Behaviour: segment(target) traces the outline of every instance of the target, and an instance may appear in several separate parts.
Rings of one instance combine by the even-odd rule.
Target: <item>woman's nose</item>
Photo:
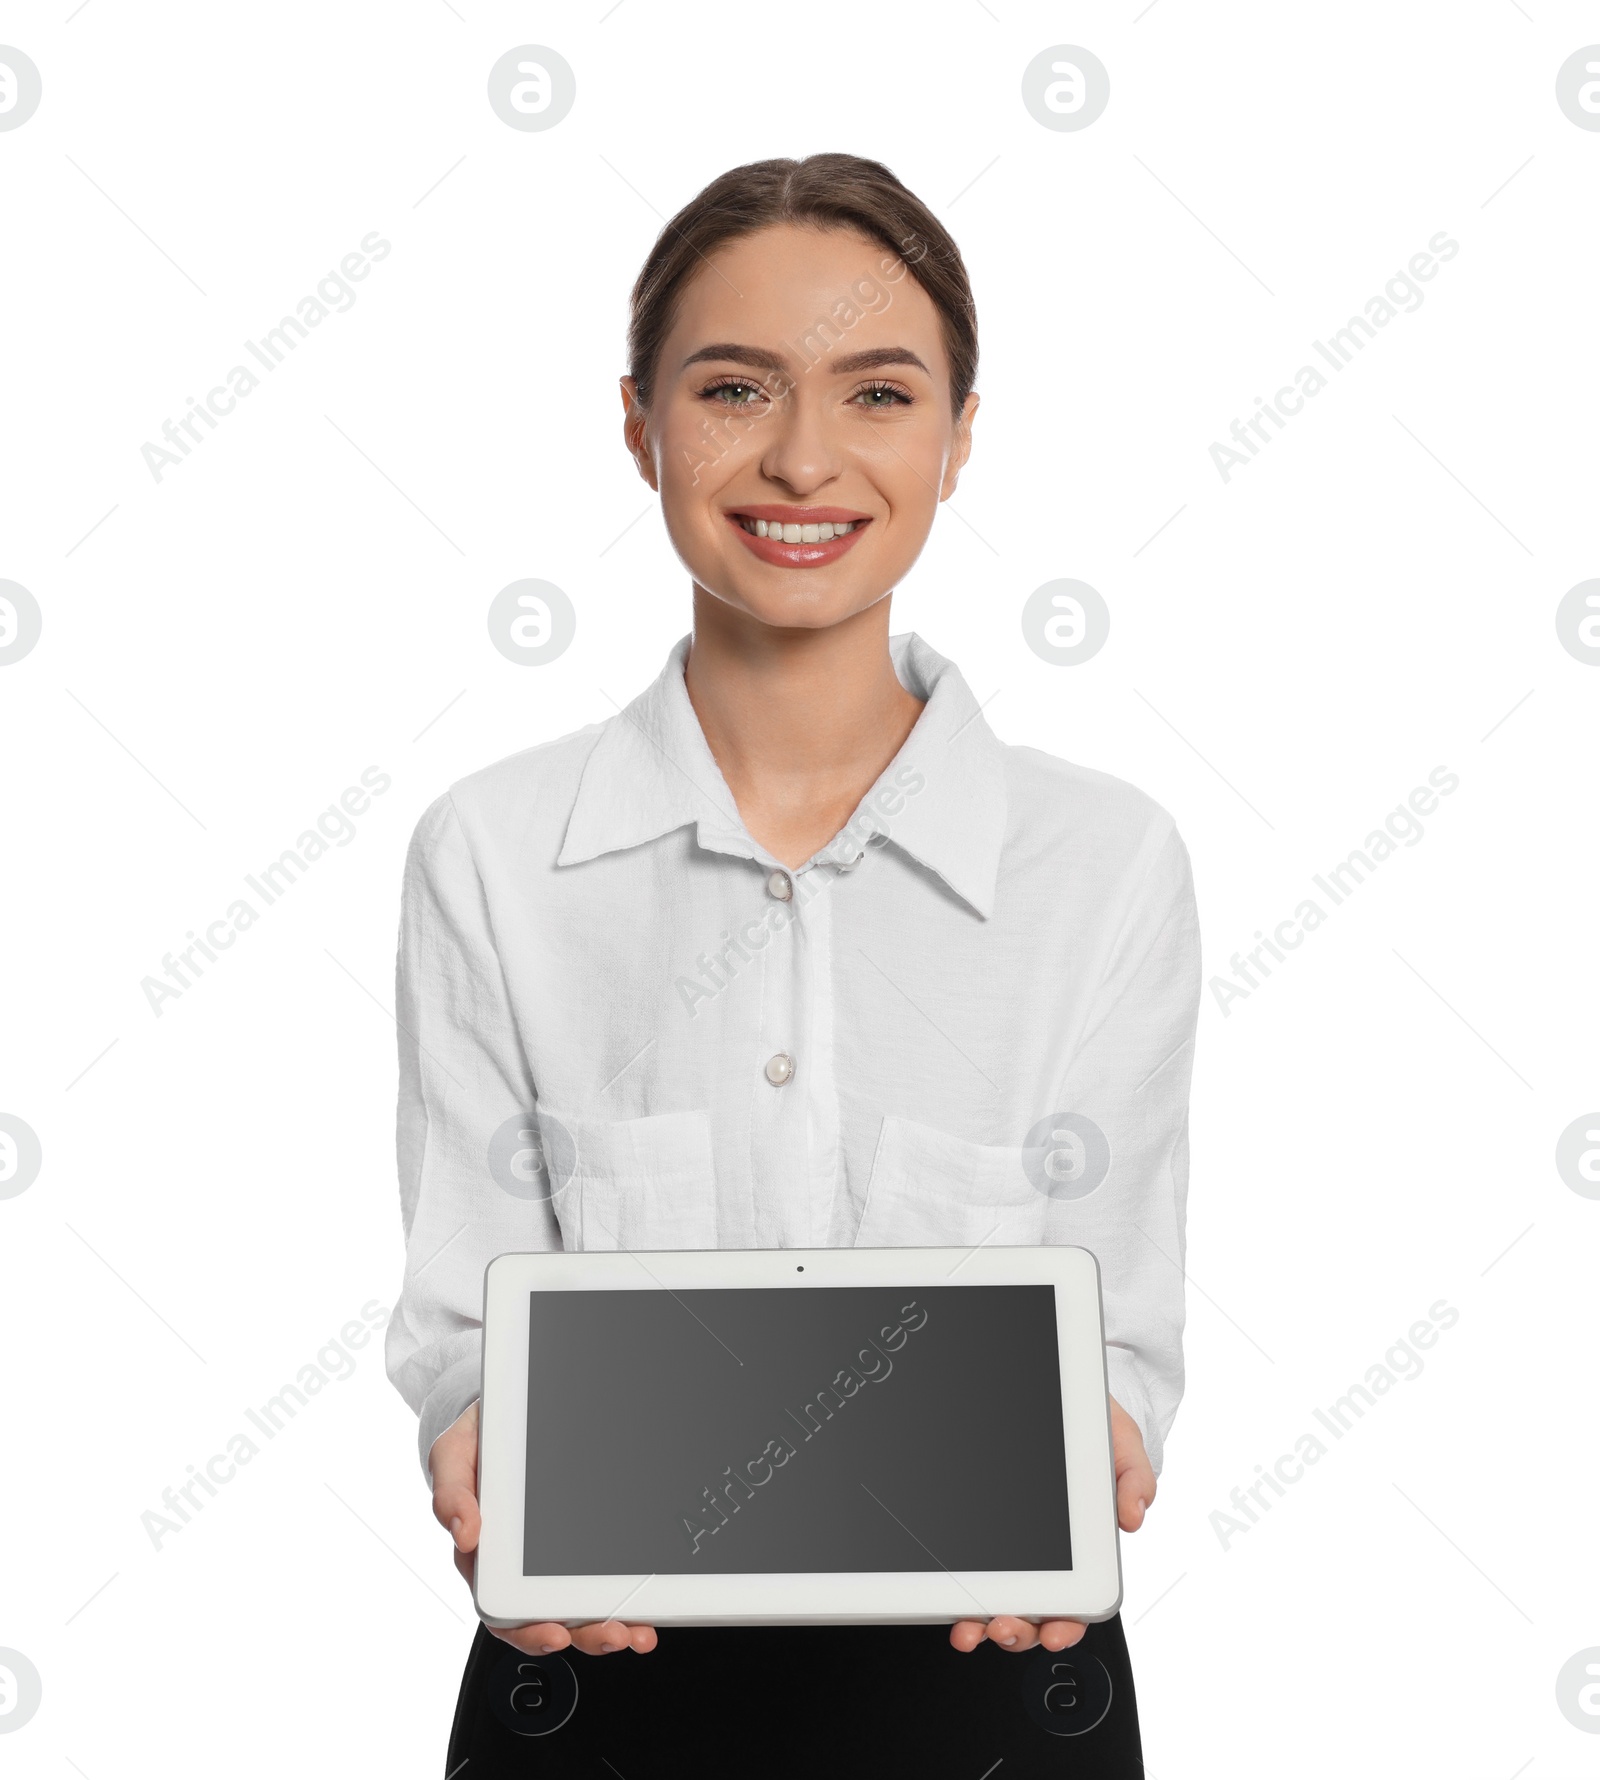
[[[800,494],[812,493],[839,474],[840,450],[818,392],[806,390],[803,380],[791,383],[787,392],[776,399],[768,418],[771,429],[761,458],[762,474]]]

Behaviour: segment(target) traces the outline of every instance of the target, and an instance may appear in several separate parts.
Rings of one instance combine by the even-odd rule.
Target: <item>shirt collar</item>
[[[839,842],[816,857],[848,865],[871,839],[893,845],[930,870],[984,918],[992,912],[1006,821],[1004,753],[959,670],[912,632],[890,637],[891,659],[900,682],[926,705],[907,740],[858,807]],[[701,848],[764,860],[767,854],[749,835],[707,743],[687,694],[683,673],[691,638],[676,643],[657,679],[602,729],[582,771],[557,865],[570,865],[646,842],[693,824]]]

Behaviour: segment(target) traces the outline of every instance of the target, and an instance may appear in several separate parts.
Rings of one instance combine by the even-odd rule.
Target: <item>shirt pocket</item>
[[[543,1151],[551,1170],[552,1200],[566,1251],[711,1249],[718,1246],[715,1184],[710,1119],[705,1111],[674,1112],[625,1121],[604,1121],[571,1117],[538,1109]]]
[[[974,1246],[991,1240],[1002,1246],[1033,1246],[1044,1241],[1046,1201],[1029,1180],[1021,1147],[978,1145],[908,1119],[884,1118],[855,1247]]]

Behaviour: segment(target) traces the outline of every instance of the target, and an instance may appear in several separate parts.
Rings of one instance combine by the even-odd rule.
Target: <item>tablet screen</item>
[[[1069,1570],[1071,1556],[1054,1285],[971,1285],[533,1292],[531,1298],[523,1573],[528,1576]]]

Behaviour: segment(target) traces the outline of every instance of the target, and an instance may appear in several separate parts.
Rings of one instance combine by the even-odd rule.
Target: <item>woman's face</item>
[[[632,378],[624,378],[625,436],[645,479],[659,491],[672,544],[697,585],[769,626],[831,627],[880,600],[898,584],[923,548],[938,503],[949,496],[968,453],[976,394],[969,397],[959,423],[952,414],[948,366],[938,311],[903,262],[880,244],[846,230],[780,225],[731,242],[711,257],[683,293],[675,323],[662,347],[650,410],[640,409]]]

